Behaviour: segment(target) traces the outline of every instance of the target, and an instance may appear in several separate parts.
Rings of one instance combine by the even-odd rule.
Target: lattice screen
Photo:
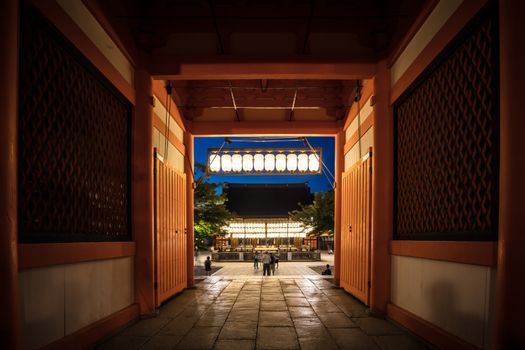
[[[498,190],[499,110],[497,23],[493,15],[485,14],[466,30],[462,38],[429,69],[410,91],[394,105],[396,120],[396,156],[395,239],[457,239],[474,240],[495,239],[497,235]]]
[[[22,19],[20,47],[19,136],[19,234],[21,242],[102,241],[126,240],[131,238],[129,221],[130,195],[130,104],[68,43],[39,16],[25,8]]]

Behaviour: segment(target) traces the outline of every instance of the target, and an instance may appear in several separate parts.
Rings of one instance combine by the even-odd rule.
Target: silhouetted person
[[[262,258],[263,268],[263,276],[270,276],[270,267],[271,259],[270,255],[266,252],[265,251]]]
[[[257,269],[259,269],[259,259],[257,251],[256,253],[255,251],[253,255],[254,259],[254,270]]]
[[[211,260],[209,256],[208,256],[206,260],[204,266],[205,264],[205,267],[206,275],[209,276],[211,275],[211,269],[212,271],[211,264]]]
[[[330,270],[330,265],[328,264],[327,263],[326,268],[322,273],[322,275],[332,275],[331,268]]]
[[[270,269],[272,273],[273,276],[275,273],[275,257],[273,253],[270,253]]]

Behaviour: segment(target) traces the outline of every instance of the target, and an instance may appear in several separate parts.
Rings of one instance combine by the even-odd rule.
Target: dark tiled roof
[[[229,209],[240,217],[250,218],[261,217],[269,218],[288,217],[288,212],[301,208],[298,203],[305,205],[312,203],[313,197],[307,184],[227,184],[224,188],[224,192],[227,196],[228,200],[227,205]]]

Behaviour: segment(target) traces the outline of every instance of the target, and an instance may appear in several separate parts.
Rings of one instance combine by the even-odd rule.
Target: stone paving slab
[[[288,311],[261,311],[259,314],[259,320],[258,327],[279,327],[281,326],[288,327],[294,326],[292,320]]]
[[[257,332],[257,322],[245,321],[237,321],[235,322],[227,322],[223,327],[219,336],[219,340],[255,340]]]
[[[175,345],[179,343],[183,336],[170,336],[158,335],[153,337],[139,349],[143,350],[170,350],[174,349]]]
[[[314,311],[311,307],[289,307],[289,311],[291,316],[293,319],[298,318],[305,318],[316,317],[316,313]]]
[[[299,345],[297,340],[297,336],[294,327],[258,327],[258,334],[256,344],[257,349],[265,350],[268,349],[282,350],[289,349],[299,349]]]
[[[99,345],[98,349],[249,349],[296,349],[311,350],[320,349],[421,350],[430,349],[425,343],[387,320],[372,317],[367,314],[365,306],[344,291],[335,288],[329,281],[315,277],[305,276],[268,277],[227,275],[210,277],[198,284],[196,288],[184,291],[162,306],[158,317],[139,321]]]
[[[181,340],[177,345],[175,349],[213,349],[216,339],[219,334],[221,327],[204,327],[200,328],[194,328],[189,331]]]
[[[218,340],[215,345],[214,350],[251,350],[255,349],[255,341],[253,340]]]

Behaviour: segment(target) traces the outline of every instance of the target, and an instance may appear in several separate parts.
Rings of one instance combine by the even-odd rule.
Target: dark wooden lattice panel
[[[497,23],[494,16],[487,11],[470,26],[448,51],[434,63],[413,88],[395,104],[396,179],[395,216],[395,239],[489,240],[497,238],[499,123],[499,109]]]
[[[67,42],[47,23],[35,13],[25,9],[22,17],[20,47],[19,136],[19,236],[21,242],[111,241],[131,239],[129,220],[130,196],[130,128],[131,108],[129,103]]]

